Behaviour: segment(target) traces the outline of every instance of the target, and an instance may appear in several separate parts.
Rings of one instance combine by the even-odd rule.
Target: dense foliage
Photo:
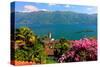
[[[72,41],[72,46],[70,50],[65,52],[59,59],[58,61],[61,62],[68,62],[81,61],[90,61],[97,60],[97,43],[96,39],[91,39],[85,38],[83,39]]]
[[[15,49],[15,59],[19,61],[35,61],[37,63],[46,63],[46,56],[45,51],[43,46],[44,45],[37,41],[36,35],[29,29],[30,28],[25,27],[20,27],[22,28],[16,29],[16,35],[15,33],[16,37],[16,40],[15,45],[18,45],[14,47],[18,47]]]
[[[43,44],[35,44],[35,45],[31,47],[25,46],[22,48],[17,48],[15,51],[15,59],[19,61],[35,61],[37,63],[46,63],[46,60],[47,56],[42,45]]]
[[[68,50],[69,50],[71,46],[69,42],[70,41],[65,40],[67,39],[61,38],[58,44],[55,44],[54,49],[55,49],[54,53],[55,57],[59,58],[60,56]]]
[[[26,64],[27,60],[29,62],[33,62],[31,63],[35,62],[37,64],[51,63],[55,63],[60,62],[60,63],[65,62],[71,62],[86,61],[90,61],[97,60],[97,42],[96,38],[85,38],[78,40],[67,40],[63,38],[62,38],[58,40],[49,41],[48,44],[43,43],[42,39],[43,40],[44,40],[48,41],[46,39],[50,40],[49,39],[48,37],[42,38],[41,37],[37,38],[36,34],[35,34],[31,31],[32,30],[26,27],[22,27],[18,29],[16,29],[16,34],[15,32],[16,38],[15,45],[17,45],[17,48],[15,50],[15,54],[11,55],[14,56],[15,60],[19,62],[20,61],[25,61]],[[54,50],[54,55],[51,56],[47,55],[46,50],[49,49]],[[52,49],[50,48],[45,49],[45,45],[46,46],[49,45],[49,46],[51,45],[53,46]]]
[[[30,28],[24,27],[20,27],[22,28],[16,29],[16,35],[15,33],[16,37],[16,40],[21,40],[25,41],[26,44],[34,44],[36,40],[36,36],[34,32],[33,34],[33,32]]]

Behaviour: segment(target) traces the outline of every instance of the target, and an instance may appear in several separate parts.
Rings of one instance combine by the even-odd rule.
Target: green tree
[[[67,39],[62,38],[60,39],[58,44],[55,44],[54,49],[56,50],[54,51],[55,57],[60,57],[60,56],[71,48],[71,46],[69,42],[70,41],[65,40]]]
[[[45,52],[45,50],[42,44],[38,43],[35,45],[34,46],[34,57],[36,62],[39,63],[46,63],[46,60],[47,56]]]
[[[36,41],[36,36],[30,28],[26,27],[22,27],[18,29],[17,28],[15,33],[16,35],[16,40],[21,40],[25,41],[26,44],[30,44],[30,45],[35,43]]]

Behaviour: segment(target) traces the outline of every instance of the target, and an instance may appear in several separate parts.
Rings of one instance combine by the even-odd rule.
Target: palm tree
[[[17,28],[15,33],[16,35],[16,40],[22,40],[27,44],[31,44],[29,45],[34,44],[35,44],[36,40],[36,36],[30,28],[26,27],[22,27],[18,29]]]

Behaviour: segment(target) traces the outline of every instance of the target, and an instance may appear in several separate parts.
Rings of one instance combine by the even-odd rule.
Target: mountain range
[[[37,24],[73,24],[71,23],[78,24],[78,23],[85,24],[97,24],[97,14],[87,14],[79,13],[68,11],[52,11],[54,12],[46,11],[40,11],[36,12],[32,12],[28,13],[29,12],[22,13],[24,12],[14,12],[16,13],[12,12],[12,14],[15,14],[15,20],[16,18],[15,22],[21,24],[34,24],[32,23]]]

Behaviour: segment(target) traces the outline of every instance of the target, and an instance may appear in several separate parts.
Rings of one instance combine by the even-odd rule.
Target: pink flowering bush
[[[58,60],[60,63],[65,62],[72,62],[85,61],[90,61],[97,60],[97,40],[92,38],[91,39],[87,38],[83,38],[83,39],[71,41],[72,45],[70,50],[65,52]]]

